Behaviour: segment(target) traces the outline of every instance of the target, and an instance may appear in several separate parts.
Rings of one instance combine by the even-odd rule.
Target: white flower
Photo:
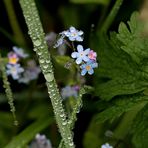
[[[12,64],[7,64],[6,67],[7,68],[6,71],[8,75],[11,75],[14,80],[15,80],[19,79],[20,75],[24,70],[21,66],[20,68],[20,64],[10,65]]]
[[[72,58],[76,58],[76,63],[79,64],[83,62],[81,61],[85,61],[86,62],[90,60],[88,57],[88,54],[90,50],[89,48],[85,50],[84,50],[82,45],[78,45],[77,47],[77,51],[79,52],[73,52],[71,55]]]
[[[104,144],[100,147],[103,148],[114,148],[111,146],[107,143]]]
[[[49,139],[47,139],[45,135],[36,134],[34,142],[33,140],[29,146],[29,148],[52,148],[52,145]]]
[[[13,50],[20,58],[27,58],[29,55],[23,52],[25,51],[21,48],[19,48],[15,46],[14,45]]]
[[[29,62],[28,60],[27,66],[24,71],[24,73],[23,73],[21,78],[19,78],[18,82],[21,83],[26,83],[26,84],[30,82],[32,80],[34,80],[38,78],[39,74],[41,71],[39,67],[39,66],[36,65],[35,61],[31,60]]]
[[[64,99],[68,98],[72,96],[76,98],[78,95],[78,90],[75,89],[75,87],[67,86],[61,89],[61,95],[63,99]]]
[[[69,30],[63,32],[64,35],[69,38],[70,41],[83,41],[83,38],[81,36],[83,35],[83,31],[80,31],[76,30],[76,28],[72,26],[69,28]]]

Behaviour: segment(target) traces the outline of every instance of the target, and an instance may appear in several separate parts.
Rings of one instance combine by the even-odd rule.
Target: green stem
[[[100,33],[104,34],[105,33],[107,32],[109,28],[116,16],[119,10],[121,5],[122,5],[123,1],[124,0],[116,0],[115,4],[112,9],[108,16],[103,24],[101,30],[100,28]]]
[[[89,90],[90,90],[92,89],[86,86],[85,87],[80,89],[79,95],[77,99],[77,102],[73,109],[72,113],[69,120],[69,123],[71,130],[74,128],[74,125],[77,119],[77,112],[78,114],[82,106],[82,98],[83,94],[84,94]],[[58,148],[64,148],[64,142],[62,139],[61,141]]]
[[[114,132],[114,136],[119,139],[123,140],[129,131],[129,129],[133,121],[133,120],[137,114],[147,103],[148,102],[142,102],[142,103],[137,105],[131,110],[126,113],[125,114],[118,126],[115,130]]]
[[[49,95],[54,111],[57,124],[58,124],[59,130],[64,141],[65,147],[68,148],[74,148],[73,137],[72,132],[70,129],[70,127],[67,120],[66,121],[66,116],[64,108],[63,109],[62,99],[59,93],[59,91],[57,87],[56,81],[54,77],[53,67],[52,65],[50,53],[48,52],[48,48],[47,44],[45,40],[45,37],[42,26],[39,16],[34,0],[20,0],[20,4],[23,11],[23,15],[24,15],[27,26],[28,26],[29,34],[32,40],[34,46],[34,50],[38,56],[41,69],[46,81],[46,83],[48,90]]]
[[[20,27],[18,22],[17,19],[14,9],[12,0],[3,0],[4,2],[7,13],[10,23],[14,36],[14,38],[17,43],[17,44],[21,45],[25,45],[26,41],[25,43],[25,39]]]
[[[16,125],[18,125],[18,121],[16,120],[15,109],[13,95],[11,89],[10,84],[8,80],[5,66],[5,61],[2,60],[1,55],[0,53],[0,59],[1,63],[0,64],[0,68],[2,73],[3,87],[4,85],[6,95],[8,99],[8,102],[10,106],[10,110],[12,113],[14,121],[14,125],[18,126]]]

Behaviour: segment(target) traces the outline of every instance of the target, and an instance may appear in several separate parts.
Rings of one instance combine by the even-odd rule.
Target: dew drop
[[[72,141],[70,144],[69,142],[69,146],[73,146],[74,145]]]
[[[60,114],[60,117],[64,117],[64,114]]]
[[[46,60],[46,63],[50,63],[50,60]]]
[[[41,41],[40,40],[36,40],[35,42],[34,40],[34,45],[36,46],[40,46],[41,45]]]
[[[48,65],[44,65],[43,68],[47,69],[48,67]]]
[[[54,75],[52,73],[48,73],[44,75],[45,78],[47,82],[50,82],[54,80]]]
[[[62,125],[66,125],[67,123],[68,122],[63,122]]]
[[[33,51],[37,51],[37,48],[33,48]]]
[[[40,63],[44,63],[46,61],[44,59],[40,59]]]
[[[37,53],[39,56],[43,54],[40,52]]]

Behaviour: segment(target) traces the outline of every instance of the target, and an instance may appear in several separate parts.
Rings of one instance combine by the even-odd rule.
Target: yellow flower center
[[[17,58],[9,58],[9,63],[14,64],[16,64],[18,60]]]
[[[76,35],[75,31],[74,33],[71,34],[72,37],[75,37]]]
[[[88,65],[85,67],[88,72],[91,68],[92,67]]]

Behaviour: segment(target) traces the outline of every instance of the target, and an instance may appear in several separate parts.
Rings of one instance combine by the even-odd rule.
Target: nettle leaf
[[[135,11],[132,15],[130,20],[127,25],[123,23],[122,22],[119,26],[119,33],[117,34],[117,38],[121,41],[123,45],[121,47],[124,51],[128,53],[132,58],[132,59],[138,63],[140,63],[144,58],[148,58],[148,50],[146,50],[148,46],[148,40],[147,38],[143,36],[144,27],[144,23],[139,19],[139,14],[136,12]]]
[[[109,107],[96,115],[96,119],[97,123],[104,122],[107,120],[112,119],[114,119],[120,116],[125,112],[129,112],[128,111],[133,109],[134,107],[139,106],[144,104],[146,104],[144,103],[148,101],[148,96],[143,95],[143,94],[140,93],[138,94],[123,96],[118,97],[109,103],[110,105],[111,106],[107,106]]]
[[[147,141],[148,137],[148,103],[138,114],[136,117],[135,121],[133,123],[132,131],[133,137],[132,141],[135,146],[135,148],[148,148],[148,139]]]
[[[145,55],[147,51],[148,45],[142,43],[146,40],[144,37],[140,39],[139,34],[141,33],[141,29],[139,29],[139,21],[136,18],[137,14],[138,13],[134,13],[131,18],[131,21],[127,23],[130,24],[131,29],[130,27],[131,32],[122,22],[122,28],[120,25],[120,33],[118,34],[114,33],[116,32],[111,33],[110,40],[108,39],[102,39],[99,45],[100,50],[98,54],[99,58],[100,66],[96,71],[96,72],[95,89],[96,87],[95,94],[99,96],[100,96],[101,99],[107,100],[111,100],[114,96],[133,94],[141,92],[147,88],[148,86],[147,79],[148,81],[147,64],[146,55]],[[138,48],[139,52],[130,44],[136,44],[134,38],[137,38],[138,42]],[[138,64],[135,60],[132,55],[138,55],[135,57],[137,57],[142,61]],[[123,51],[123,46],[129,48],[130,53],[129,53],[124,50]],[[138,22],[138,23],[136,23],[136,19]],[[144,48],[140,48],[140,46],[142,47]],[[144,55],[143,57],[141,56]]]

